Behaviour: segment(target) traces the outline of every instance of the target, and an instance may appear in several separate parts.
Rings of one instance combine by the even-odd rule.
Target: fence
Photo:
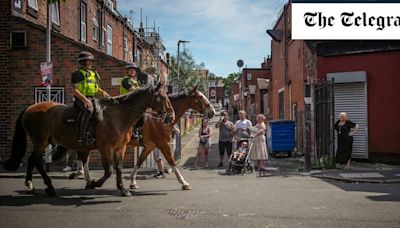
[[[335,157],[333,121],[334,105],[333,93],[334,89],[332,82],[328,81],[318,81],[314,86],[314,94],[315,116],[315,150],[313,158],[313,165],[322,168],[330,168],[335,167]]]

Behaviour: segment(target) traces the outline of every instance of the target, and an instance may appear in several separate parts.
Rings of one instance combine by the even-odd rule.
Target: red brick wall
[[[0,133],[1,139],[0,150],[0,154],[9,153],[12,137],[14,130],[16,118],[23,109],[34,103],[34,86],[40,86],[40,63],[46,61],[45,52],[45,30],[37,25],[26,23],[24,20],[13,17],[11,21],[13,25],[13,29],[23,30],[28,32],[29,47],[25,49],[9,50],[9,60],[13,63],[8,65],[9,73],[8,75],[1,74],[0,92],[6,94],[6,96],[1,96],[0,109],[0,118],[5,118],[1,123],[3,129]],[[119,86],[111,86],[111,77],[120,77],[125,73],[123,67],[125,63],[115,58],[87,47],[80,43],[64,37],[60,35],[52,35],[52,54],[54,86],[64,86],[66,90],[67,103],[70,104],[73,95],[70,82],[71,73],[77,69],[76,57],[80,51],[87,50],[93,53],[95,57],[95,67],[101,77],[101,87],[110,92],[111,96],[119,94]],[[93,155],[98,157],[98,152]]]
[[[9,20],[11,11],[10,7],[11,5],[9,1],[0,1],[0,21],[3,23],[0,23],[0,130],[0,161],[2,160],[5,154],[4,148],[8,146],[7,138],[7,134],[6,132],[10,130],[10,126],[11,122],[10,117],[10,112],[13,107],[9,105],[3,105],[9,98],[6,88],[8,88],[9,66],[10,61],[8,52],[10,44],[9,41],[9,35],[11,22]]]
[[[327,73],[337,72],[360,71],[367,71],[368,109],[368,145],[369,151],[372,157],[382,154],[393,154],[397,155],[397,161],[400,153],[400,124],[399,120],[400,106],[400,81],[398,75],[400,68],[399,62],[400,58],[400,51],[369,53],[342,56],[328,57],[318,57],[318,78],[326,78]]]
[[[242,72],[241,80],[242,84],[242,90],[250,85],[257,85],[257,78],[261,78],[270,79],[271,77],[271,71],[266,69],[260,69],[244,68]],[[243,109],[247,110],[247,105],[251,105],[249,104],[247,104],[246,99],[242,99],[241,102]],[[247,73],[251,73],[253,75],[252,76],[251,80],[247,80]],[[254,95],[252,95],[251,100],[253,102],[257,101],[256,100]]]
[[[105,52],[107,44],[107,35],[104,36],[105,40],[105,46],[103,47],[99,46],[100,38],[97,41],[93,40],[93,18],[96,18],[96,13],[101,7],[97,0],[87,0],[87,9],[86,32],[87,30],[86,42],[80,40],[80,0],[73,0],[59,3],[60,21],[60,29],[56,31],[69,38],[82,43],[92,48]],[[123,36],[124,30],[128,40],[128,58],[129,56],[129,51],[131,51],[133,46],[133,33],[128,30],[121,20],[111,13],[105,6],[103,9],[105,21],[103,25],[106,30],[107,28],[107,24],[111,25],[113,30],[113,56],[124,61],[123,54]],[[26,13],[27,3],[23,4],[23,13],[22,17],[36,24],[47,27],[47,10],[46,1],[38,0],[38,15],[37,19]],[[97,19],[99,26],[99,30],[102,30],[102,26],[98,17]],[[129,57],[127,60],[130,61]]]

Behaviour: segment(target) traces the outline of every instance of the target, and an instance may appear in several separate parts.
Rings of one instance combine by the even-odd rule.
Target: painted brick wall
[[[400,81],[398,75],[400,68],[399,62],[400,58],[400,51],[387,51],[383,52],[369,53],[328,57],[318,57],[318,78],[326,78],[326,73],[338,72],[361,71],[367,71],[368,109],[368,146],[371,158],[378,157],[378,158],[389,157],[391,154],[395,160],[390,161],[386,159],[386,162],[399,162],[400,146],[400,123],[398,120],[400,109]]]

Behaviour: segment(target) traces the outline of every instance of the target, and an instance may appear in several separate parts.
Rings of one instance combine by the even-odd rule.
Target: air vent
[[[10,40],[11,40],[10,44],[12,48],[23,48],[27,47],[27,32],[25,31],[12,31],[10,34]]]

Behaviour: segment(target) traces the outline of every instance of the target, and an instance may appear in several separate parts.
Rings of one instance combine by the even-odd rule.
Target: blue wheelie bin
[[[291,120],[276,120],[268,122],[267,136],[267,140],[268,152],[273,155],[280,153],[287,153],[290,157],[295,145],[295,122]]]

